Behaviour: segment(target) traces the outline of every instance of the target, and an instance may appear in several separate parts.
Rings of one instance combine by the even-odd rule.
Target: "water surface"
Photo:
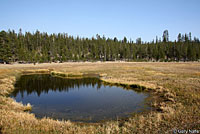
[[[122,117],[128,117],[131,113],[135,112],[139,112],[143,110],[145,106],[144,101],[148,95],[143,93],[138,93],[133,90],[127,90],[120,87],[104,85],[102,81],[97,78],[66,79],[52,76],[48,74],[36,74],[32,75],[24,75],[16,82],[15,86],[16,90],[10,95],[13,97],[19,102],[25,104],[29,103],[33,105],[32,112],[39,118],[47,116],[56,119],[60,119],[76,121],[95,122],[103,120],[114,119]]]

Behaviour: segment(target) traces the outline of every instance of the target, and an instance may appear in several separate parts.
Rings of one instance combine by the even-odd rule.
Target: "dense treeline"
[[[192,39],[191,33],[182,35],[178,34],[177,40],[173,42],[169,40],[169,35],[167,30],[164,31],[162,38],[162,40],[156,37],[156,40],[151,42],[142,42],[141,38],[137,38],[136,42],[128,41],[125,36],[123,40],[119,40],[116,38],[112,39],[103,37],[96,35],[96,38],[92,37],[92,39],[69,36],[65,33],[53,34],[42,33],[38,31],[34,33],[27,32],[23,35],[21,28],[18,33],[8,30],[7,32],[3,31],[0,32],[0,58],[1,62],[8,62],[6,63],[15,62],[32,63],[41,62],[54,62],[77,61],[113,61],[117,60],[130,61],[200,61],[200,43],[199,39],[195,37]]]

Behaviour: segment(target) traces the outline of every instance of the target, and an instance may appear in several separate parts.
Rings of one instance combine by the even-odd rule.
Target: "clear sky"
[[[17,33],[21,27],[23,31],[35,32],[38,28],[39,31],[51,33],[62,33],[64,32],[74,36],[89,37],[96,36],[96,34],[104,35],[111,38],[116,37],[121,40],[124,36],[135,41],[136,38],[141,37],[143,41],[152,41],[156,36],[161,37],[164,30],[169,30],[170,40],[175,40],[179,32],[184,33],[192,32],[193,37],[194,36],[200,37],[200,0],[0,0],[0,30],[14,29]]]

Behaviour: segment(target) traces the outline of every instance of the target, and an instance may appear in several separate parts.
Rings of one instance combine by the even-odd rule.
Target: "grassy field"
[[[93,133],[93,134],[100,133],[114,134],[123,133],[139,133],[143,134],[172,133],[172,130],[190,130],[200,130],[200,63],[195,62],[181,63],[155,63],[151,62],[147,63],[143,62],[139,63],[117,62],[107,62],[103,63],[99,62],[91,63],[83,63],[61,63],[37,64],[35,65],[31,64],[21,65],[23,64],[7,65],[0,65],[0,133],[6,134],[21,133],[33,134],[42,133],[62,133],[71,134],[78,133],[82,134]],[[47,118],[39,119],[35,118],[35,116],[26,111],[31,109],[30,105],[25,106],[17,102],[8,96],[14,89],[14,84],[16,80],[23,73],[52,73],[55,75],[64,76],[77,76],[79,77],[86,74],[99,74],[102,80],[111,84],[120,84],[125,86],[136,85],[140,87],[145,87],[145,91],[150,92],[152,95],[150,104],[154,109],[144,113],[135,114],[125,121],[109,121],[102,123],[91,124],[83,123],[76,123],[69,121],[59,121]]]

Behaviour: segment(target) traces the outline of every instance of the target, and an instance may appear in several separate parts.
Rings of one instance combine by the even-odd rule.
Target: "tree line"
[[[129,40],[125,37],[121,40],[119,40],[115,37],[114,39],[103,37],[97,34],[96,37],[88,38],[83,38],[70,36],[65,33],[52,34],[48,34],[44,32],[37,31],[33,33],[28,32],[22,33],[21,28],[17,34],[14,30],[3,31],[3,29],[0,33],[0,61],[8,63],[14,62],[25,63],[33,63],[56,62],[79,61],[114,61],[118,60],[123,61],[181,61],[200,61],[200,41],[197,37],[192,38],[191,33],[187,34],[183,34],[179,33],[176,41],[169,41],[168,29],[163,32],[162,40],[157,37],[155,38],[157,39],[150,42],[143,42],[139,37],[136,42]]]

